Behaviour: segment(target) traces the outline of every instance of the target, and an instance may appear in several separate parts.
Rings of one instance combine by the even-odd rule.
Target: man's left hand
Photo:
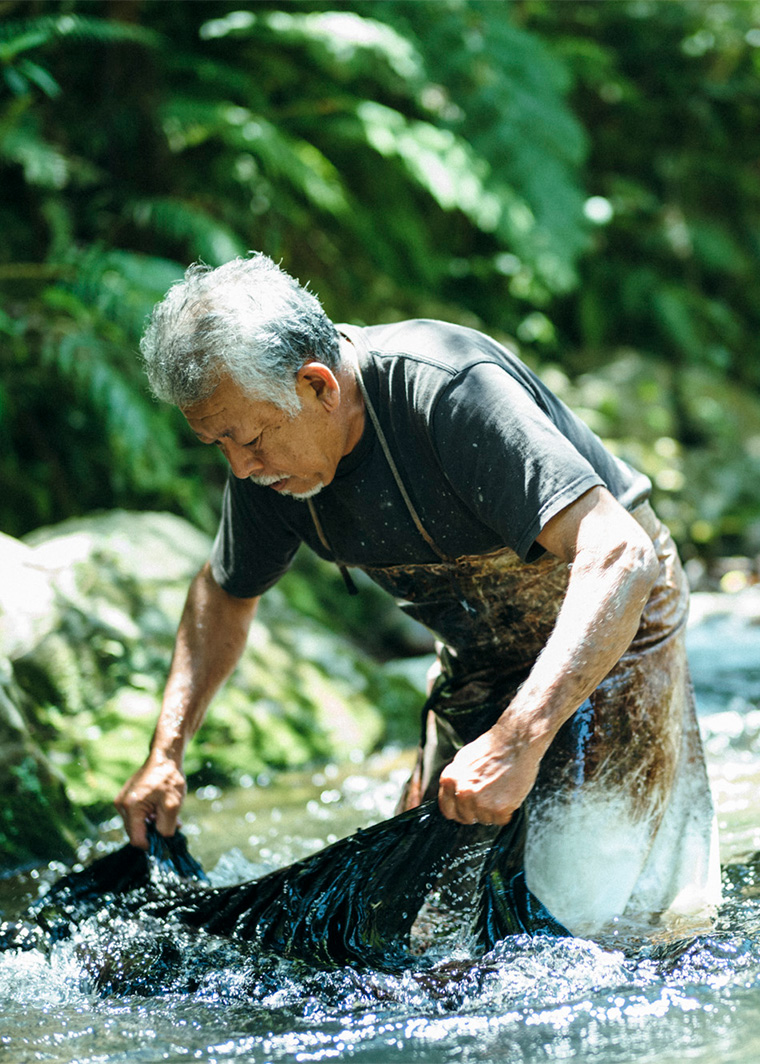
[[[594,487],[549,520],[537,538],[544,548],[569,564],[568,587],[552,633],[527,678],[494,726],[460,751],[440,776],[439,805],[444,816],[462,823],[506,824],[535,784],[539,763],[560,727],[571,716],[619,660],[634,638],[643,610],[659,572],[659,562],[649,535],[606,489]]]
[[[438,799],[442,815],[464,824],[506,824],[521,805],[534,785],[543,750],[504,734],[504,725],[500,722],[495,726],[461,749],[440,776]]]

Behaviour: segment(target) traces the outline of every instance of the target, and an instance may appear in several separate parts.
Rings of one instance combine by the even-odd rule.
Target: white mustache
[[[298,500],[305,500],[312,497],[317,494],[324,488],[324,484],[320,481],[314,487],[303,492],[287,491],[281,491],[282,495],[294,498]],[[288,476],[272,475],[261,476],[253,475],[249,475],[248,479],[258,486],[266,487],[283,480],[288,479]]]
[[[258,486],[269,486],[281,480],[287,479],[287,476],[277,475],[268,475],[264,476],[250,475],[248,479]]]

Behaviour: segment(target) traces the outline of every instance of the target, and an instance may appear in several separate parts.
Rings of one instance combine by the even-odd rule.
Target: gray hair
[[[268,400],[292,415],[301,407],[295,388],[295,377],[302,364],[311,358],[337,370],[340,365],[340,349],[336,329],[324,312],[318,299],[265,255],[255,252],[250,258],[236,259],[214,269],[202,264],[193,264],[155,307],[139,346],[151,388],[157,398],[179,406],[190,406],[209,397],[223,377],[229,376],[242,390],[258,400]]]

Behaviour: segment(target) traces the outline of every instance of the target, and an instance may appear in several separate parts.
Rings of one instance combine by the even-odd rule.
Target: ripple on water
[[[252,947],[178,930],[168,935],[148,919],[108,924],[93,918],[71,941],[56,943],[47,957],[38,951],[0,956],[0,1039],[15,1064],[33,1060],[106,1064],[146,1060],[231,1060],[283,1062],[359,1059],[367,1062],[418,1061],[521,1062],[580,1055],[590,1062],[699,1060],[701,1052],[723,1040],[720,1059],[754,1063],[754,1056],[725,1056],[753,1043],[751,1021],[757,1022],[760,981],[760,902],[743,896],[739,884],[713,934],[699,937],[658,961],[655,949],[632,956],[579,939],[549,940],[509,939],[475,962],[459,951],[432,964],[395,975],[344,968],[321,972],[304,964],[258,955]]]
[[[588,1064],[715,1064],[755,1064],[760,1057],[760,860],[733,857],[725,876],[727,900],[713,932],[658,948],[643,935],[604,947],[584,940],[509,939],[475,962],[459,940],[440,941],[414,968],[399,974],[344,968],[321,972],[304,964],[258,955],[251,946],[159,926],[147,919],[116,922],[91,919],[70,942],[59,942],[48,952],[0,954],[0,1051],[13,1064],[124,1064],[201,1061],[289,1064],[311,1061],[356,1060],[369,1064],[493,1064],[526,1064],[576,1058]],[[257,807],[252,789],[239,801],[226,793],[221,811],[208,820],[217,884],[253,878],[277,860],[292,860],[327,837],[331,828],[342,833],[368,821],[373,781],[354,772],[343,780],[334,772],[298,794],[297,811],[291,815],[285,783],[267,799],[282,813],[275,824],[263,799]],[[722,812],[735,841],[745,837],[745,824],[758,823],[757,800],[744,784],[759,771],[751,740],[754,718],[727,727],[715,716],[712,771],[744,790],[730,792],[738,807]],[[19,877],[16,908],[20,912],[41,883],[51,882],[61,869],[49,869],[36,877]],[[317,802],[320,816],[303,817],[307,801]],[[197,832],[193,846],[204,857],[205,831]],[[392,797],[383,783],[381,816]]]

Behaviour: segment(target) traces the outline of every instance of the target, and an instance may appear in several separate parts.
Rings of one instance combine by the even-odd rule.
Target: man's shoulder
[[[354,332],[358,332],[373,357],[388,370],[396,362],[406,364],[408,372],[432,373],[445,379],[449,379],[482,362],[490,362],[505,367],[520,363],[516,350],[507,342],[501,343],[474,328],[433,319],[420,318],[358,328],[351,327]]]
[[[512,349],[475,329],[431,319],[414,319],[390,324],[347,329],[346,334],[359,343],[363,378],[372,400],[377,402],[381,417],[392,418],[399,430],[411,420],[426,427],[424,431],[435,435],[442,422],[450,420],[449,399],[455,391],[458,403],[484,409],[498,403],[510,403],[516,390],[535,403],[537,397],[538,385],[531,372]]]

